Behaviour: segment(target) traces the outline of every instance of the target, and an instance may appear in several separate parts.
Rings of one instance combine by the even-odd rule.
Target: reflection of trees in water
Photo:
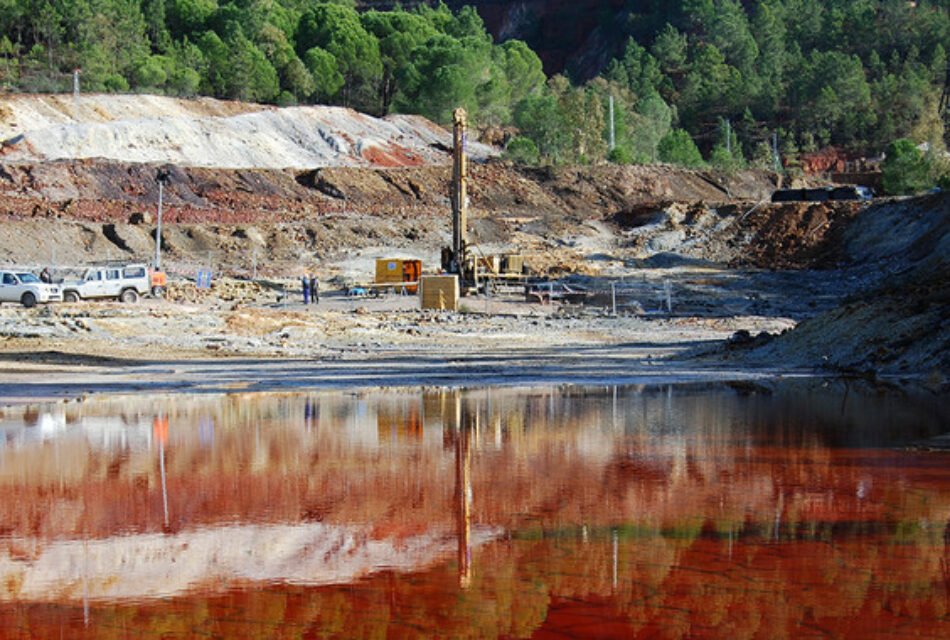
[[[528,637],[546,625],[560,624],[575,637],[791,637],[815,634],[861,638],[893,631],[945,638],[950,626],[946,618],[950,593],[940,567],[945,548],[925,542],[911,546],[875,536],[836,534],[831,538],[780,545],[764,539],[738,541],[701,532],[619,529],[616,558],[610,529],[564,531],[493,544],[477,553],[471,582],[462,590],[452,563],[413,574],[382,573],[350,585],[311,588],[289,585],[233,591],[223,595],[169,600],[127,607],[95,607],[86,627],[79,609],[50,622],[37,607],[8,608],[0,613],[1,628],[30,628],[35,637],[57,637],[66,628],[71,638],[98,637],[107,629],[147,635],[175,631],[187,635],[258,638],[309,637],[434,637],[471,638]],[[618,580],[612,579],[616,561]]]
[[[373,522],[379,532],[399,534],[452,525],[455,425],[463,411],[471,422],[473,516],[476,522],[515,528],[556,528],[583,521],[617,525],[632,519],[663,527],[710,517],[716,530],[738,532],[754,521],[756,530],[791,532],[846,520],[946,518],[948,501],[942,497],[940,481],[924,485],[925,497],[892,488],[902,475],[913,482],[913,471],[881,468],[901,462],[890,454],[842,452],[823,445],[821,434],[810,432],[785,411],[789,401],[756,388],[736,390],[706,387],[552,388],[238,395],[213,398],[170,397],[163,410],[170,422],[164,456],[171,530],[223,521],[280,521]],[[149,415],[137,413],[144,405],[124,405],[113,400],[102,404],[112,410],[123,408],[127,421],[147,424],[146,447],[133,439],[103,448],[105,440],[83,439],[81,430],[67,430],[63,437],[0,452],[0,495],[11,497],[0,505],[0,519],[11,533],[109,535],[117,529],[154,530],[162,513],[160,468]],[[71,425],[103,424],[105,410],[91,402],[85,415],[71,407]],[[777,443],[765,441],[768,431],[775,430]]]
[[[907,398],[899,394],[882,392],[859,381],[756,383],[604,387],[559,386],[520,388],[478,388],[465,391],[466,404],[488,414],[507,432],[551,431],[580,428],[648,436],[727,437],[796,446],[814,442],[824,445],[846,442],[886,444],[895,437],[914,438],[941,432],[950,419],[950,409],[934,395]],[[246,429],[266,424],[310,432],[315,427],[332,428],[341,440],[349,438],[354,446],[374,446],[414,431],[416,436],[423,421],[427,430],[441,428],[442,391],[410,389],[385,391],[371,390],[306,393],[240,393],[221,396],[108,396],[77,403],[6,408],[0,422],[7,442],[45,422],[73,437],[86,437],[95,448],[148,447],[147,442],[102,438],[101,434],[117,427],[135,428],[149,423],[157,411],[173,417],[183,443],[201,421],[230,429]]]
[[[507,526],[512,539],[473,552],[471,574],[460,589],[457,562],[408,576],[385,574],[342,588],[277,587],[119,609],[102,609],[101,616],[139,630],[166,630],[169,618],[185,634],[198,630],[238,637],[279,637],[284,629],[305,635],[526,637],[554,616],[585,628],[584,606],[594,606],[617,625],[617,636],[687,637],[710,629],[731,637],[797,637],[804,628],[820,633],[870,633],[906,622],[939,636],[948,598],[946,524],[950,519],[950,476],[942,456],[883,450],[838,450],[827,446],[828,430],[812,427],[793,411],[802,396],[755,388],[725,391],[706,387],[599,389],[553,388],[526,390],[414,391],[270,395],[170,400],[163,409],[170,422],[165,460],[172,531],[219,521],[371,523],[371,536],[395,540],[429,530],[457,530],[459,452],[467,451],[472,523]],[[0,521],[10,536],[114,535],[118,531],[161,529],[159,466],[155,449],[79,438],[67,430],[66,437],[0,452]],[[851,425],[850,402],[813,394],[805,416],[829,422],[833,439],[841,429],[830,422],[837,411]],[[30,608],[0,613],[1,629],[30,624]],[[94,637],[95,621],[70,637]],[[99,414],[70,417],[71,426]],[[911,415],[901,406],[885,415]],[[129,422],[141,415],[126,407]]]

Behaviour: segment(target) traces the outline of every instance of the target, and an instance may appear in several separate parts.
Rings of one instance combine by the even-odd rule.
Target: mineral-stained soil
[[[842,304],[807,319],[793,331],[769,344],[754,350],[752,356],[762,361],[782,361],[788,363],[824,363],[827,367],[862,372],[890,372],[927,375],[936,384],[946,380],[950,371],[950,195],[940,194],[895,202],[866,210],[842,232],[836,245],[840,256],[847,260],[845,271],[857,284]]]
[[[158,170],[167,170],[168,180],[162,190],[163,240],[169,263],[185,270],[210,258],[225,269],[249,268],[255,250],[259,267],[279,271],[307,263],[338,259],[344,251],[373,246],[435,255],[451,234],[448,200],[450,173],[448,165],[394,168],[327,167],[303,171],[288,170],[173,167],[86,160],[0,165],[0,215],[17,234],[0,234],[0,255],[13,262],[40,264],[52,259],[66,264],[92,260],[149,257],[158,216]],[[775,178],[767,174],[728,175],[663,167],[606,167],[524,170],[496,160],[471,167],[469,187],[470,233],[474,242],[512,244],[511,250],[557,249],[565,236],[584,234],[591,224],[606,222],[612,231],[622,231],[624,215],[636,224],[637,212],[660,212],[673,202],[700,203],[706,211],[716,203],[735,202],[737,193],[752,203],[767,196]],[[23,242],[37,223],[43,230],[58,228],[41,243]],[[730,218],[743,206],[732,204],[716,215]]]
[[[128,310],[109,302],[51,306],[28,311],[5,305],[0,320],[3,349],[10,353],[55,350],[125,357],[179,353],[364,357],[381,350],[452,348],[504,351],[512,341],[543,348],[573,344],[633,344],[646,335],[664,356],[702,345],[708,358],[744,359],[774,367],[822,365],[839,369],[922,375],[941,384],[947,379],[947,196],[867,202],[769,203],[769,195],[781,182],[779,175],[750,171],[730,174],[665,166],[515,167],[487,148],[469,164],[469,237],[478,252],[523,253],[536,276],[566,277],[591,289],[590,306],[567,313],[517,300],[465,301],[466,315],[449,331],[405,300],[360,301],[341,296],[351,287],[372,281],[376,258],[419,257],[427,274],[439,270],[439,251],[451,240],[449,133],[414,119],[399,144],[424,146],[426,161],[393,166],[392,155],[362,152],[381,145],[358,140],[352,132],[390,126],[344,110],[291,114],[268,108],[254,123],[254,154],[268,135],[266,126],[286,127],[293,118],[322,118],[322,137],[332,141],[338,127],[346,162],[313,167],[290,158],[270,166],[233,167],[233,155],[208,153],[191,162],[133,162],[134,142],[115,133],[107,159],[78,155],[52,160],[22,144],[54,133],[78,137],[84,124],[71,122],[68,101],[20,96],[5,107],[8,140],[18,138],[14,123],[37,123],[0,154],[0,262],[35,269],[50,265],[58,278],[83,264],[108,259],[154,261],[159,204],[159,173],[163,173],[161,260],[172,281],[168,299]],[[130,114],[142,109],[136,128],[162,127],[165,110],[181,120],[220,118],[215,127],[246,127],[251,107],[213,101],[187,103],[127,95],[113,103],[105,96],[96,98],[98,124],[127,134]],[[320,310],[297,308],[296,284],[303,273],[317,274],[325,295]],[[216,274],[211,291],[194,288],[194,271],[209,268]],[[637,320],[589,320],[616,310]],[[709,351],[737,331],[751,336]],[[168,127],[167,143],[175,148],[174,127]],[[490,322],[481,313],[502,314]]]

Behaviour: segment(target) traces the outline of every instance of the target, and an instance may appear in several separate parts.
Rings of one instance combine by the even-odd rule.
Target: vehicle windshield
[[[16,273],[22,283],[39,283],[40,281],[36,276],[31,273]]]

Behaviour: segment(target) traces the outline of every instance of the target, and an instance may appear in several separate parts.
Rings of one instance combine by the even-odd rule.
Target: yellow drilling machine
[[[483,256],[477,245],[469,243],[467,236],[467,160],[466,155],[467,133],[467,114],[463,108],[457,108],[453,113],[453,168],[450,199],[451,203],[453,233],[452,246],[443,248],[441,258],[443,272],[458,276],[460,293],[464,295],[478,293],[494,294],[501,288],[512,287],[523,288],[527,280],[527,267],[521,254]]]

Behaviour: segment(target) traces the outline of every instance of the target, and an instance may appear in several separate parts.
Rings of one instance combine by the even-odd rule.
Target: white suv
[[[59,288],[55,285],[43,282],[32,273],[23,271],[11,271],[5,270],[0,272],[0,301],[7,302],[19,302],[25,307],[34,307],[38,302],[43,303],[63,299]]]
[[[76,302],[81,299],[102,298],[114,298],[126,303],[135,303],[141,295],[145,295],[151,291],[151,274],[145,264],[116,265],[88,267],[80,280],[65,281],[61,284],[63,301]]]

